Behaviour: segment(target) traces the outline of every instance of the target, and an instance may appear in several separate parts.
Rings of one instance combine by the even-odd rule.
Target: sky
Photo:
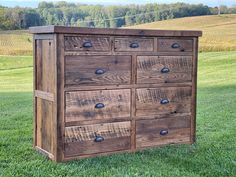
[[[171,3],[182,2],[194,4],[198,4],[201,3],[212,7],[220,5],[225,5],[229,6],[236,5],[236,0],[66,0],[64,1],[77,3],[92,4],[112,5],[117,5],[136,4],[155,3]],[[11,7],[17,6],[26,7],[37,7],[38,3],[42,0],[0,0],[0,5]],[[60,1],[58,0],[45,0],[51,2]]]

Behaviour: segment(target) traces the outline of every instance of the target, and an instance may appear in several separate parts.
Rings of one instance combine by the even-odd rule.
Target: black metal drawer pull
[[[169,102],[169,100],[167,99],[163,99],[159,102],[162,104],[168,104]]]
[[[103,69],[96,69],[95,74],[100,75],[105,73],[106,71]]]
[[[166,73],[170,72],[170,69],[166,67],[165,67],[161,69],[161,73]]]
[[[102,136],[98,135],[97,134],[94,140],[96,142],[100,142],[104,141],[104,138]]]
[[[85,48],[89,48],[93,47],[92,43],[89,41],[87,41],[83,43],[83,47]]]
[[[139,46],[140,45],[136,42],[134,42],[130,44],[130,48],[138,48]]]
[[[174,49],[179,48],[180,48],[180,45],[177,43],[173,43],[171,47]]]
[[[106,106],[102,103],[97,103],[95,106],[96,109],[100,109],[105,107]]]
[[[161,134],[163,136],[168,134],[168,130],[161,130],[160,132],[160,136]]]

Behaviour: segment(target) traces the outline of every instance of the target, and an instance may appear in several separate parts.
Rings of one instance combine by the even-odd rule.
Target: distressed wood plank
[[[130,149],[130,122],[128,121],[126,122],[113,123],[97,124],[84,126],[80,126],[66,127],[65,132],[65,156],[69,156],[77,154],[91,154],[101,152],[106,152],[119,150]],[[105,139],[104,140],[100,142],[95,142],[96,135],[97,136],[101,136]]]
[[[191,110],[192,115],[191,122],[191,143],[194,143],[196,140],[196,118],[197,96],[197,74],[198,56],[198,38],[194,38],[194,42],[193,59],[193,64],[192,77],[193,75],[192,84],[192,93]]]
[[[64,115],[65,111],[65,96],[64,91],[65,81],[65,77],[64,79],[65,72],[64,70],[65,66],[64,61],[65,63],[64,56],[64,35],[62,34],[58,34],[57,37],[57,52],[56,50],[57,56],[57,60],[56,64],[57,72],[57,83],[56,81],[57,89],[57,109],[56,107],[57,115],[57,125],[56,129],[57,135],[57,152],[56,161],[62,161],[64,158],[64,138],[65,130],[64,131],[65,124],[64,126],[65,119]]]
[[[107,84],[105,85],[118,84],[128,84],[130,83],[131,75],[131,57],[129,56],[77,56],[79,57],[73,56],[66,56],[65,61],[65,81],[66,85],[100,85]],[[99,69],[101,70],[105,73],[101,74],[96,74],[96,70],[98,70]]]
[[[177,117],[179,118],[163,119],[145,120],[141,120],[137,121],[136,126],[136,135],[137,139],[136,140],[137,144],[137,148],[139,148],[149,146],[154,146],[173,143],[185,142],[190,141],[190,117]],[[164,135],[160,135],[161,130],[167,130],[168,134]]]
[[[191,82],[192,78],[192,57],[190,56],[138,56],[137,61],[137,83],[176,83]],[[165,68],[169,70],[166,74],[161,72],[163,68]]]
[[[109,51],[110,49],[110,41],[109,37],[105,37],[87,36],[65,36],[65,50],[68,51],[98,51],[100,52],[105,51]],[[88,43],[92,46],[90,47],[83,47],[84,43]]]
[[[38,90],[35,90],[34,93],[35,97],[38,97],[42,99],[46,99],[45,100],[54,102],[55,101],[54,96],[54,94],[52,93],[42,91]]]
[[[116,52],[123,51],[135,52],[140,51],[150,51],[148,52],[154,51],[154,39],[152,38],[115,38],[115,44],[114,49]],[[132,45],[136,45],[136,46],[132,48]]]
[[[79,34],[83,34],[88,35],[86,34],[95,35],[118,35],[137,36],[169,36],[167,37],[174,36],[181,36],[179,37],[188,36],[202,36],[202,32],[200,31],[186,30],[160,30],[140,29],[129,29],[109,28],[111,29],[103,28],[99,28],[93,29],[95,28],[76,27],[56,26],[50,25],[50,26],[30,27],[30,32],[33,33],[57,33],[74,34],[78,35]]]
[[[187,113],[191,111],[191,87],[171,87],[167,88],[149,88],[137,89],[136,92],[136,116],[156,115],[157,114],[165,114],[170,113],[168,114],[179,113]],[[166,99],[170,102],[166,104],[164,104],[160,103],[162,99]]]
[[[66,105],[65,120],[66,122],[82,120],[110,119],[122,117],[129,117],[130,115],[130,90],[128,89],[124,89],[120,90],[109,90],[91,91],[71,92],[67,92],[66,95]],[[104,104],[104,108],[95,108],[95,105],[100,103]]]

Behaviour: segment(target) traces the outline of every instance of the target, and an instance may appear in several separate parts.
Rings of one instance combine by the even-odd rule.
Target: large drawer
[[[187,82],[191,82],[192,78],[192,56],[138,56],[137,59],[137,83],[172,83]]]
[[[115,51],[119,52],[120,51],[126,51],[130,52],[135,51],[133,52],[143,51],[150,52],[154,50],[154,42],[153,38],[115,38]]]
[[[182,39],[166,38],[159,38],[157,41],[157,51],[160,52],[191,52],[193,49],[193,40],[189,39]]]
[[[109,123],[79,126],[65,127],[65,156],[82,155],[98,153],[114,151],[122,150],[126,150],[130,149],[130,133],[131,125],[129,121],[124,122]]]
[[[161,119],[145,120],[138,120],[136,123],[136,147],[139,148],[151,146],[155,146],[159,145],[175,143],[185,143],[190,141],[190,117],[178,117],[174,118]]]
[[[130,89],[123,89],[119,90],[111,90],[89,91],[82,91],[66,92],[66,103],[65,120],[66,122],[81,121],[104,119],[121,118],[125,118],[130,116]]]
[[[110,42],[110,38],[108,37],[104,37],[86,36],[67,36],[64,38],[65,42],[65,50],[68,51],[88,51],[101,52],[110,51],[111,47]]]
[[[160,115],[167,114],[165,115],[176,113],[190,113],[191,111],[191,87],[163,87],[161,88],[144,88],[136,89],[136,116]]]
[[[65,59],[65,84],[68,85],[102,85],[123,84],[128,84],[130,83],[131,75],[131,56],[66,56]]]

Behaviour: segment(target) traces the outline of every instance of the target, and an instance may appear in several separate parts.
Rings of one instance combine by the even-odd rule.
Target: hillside
[[[128,27],[126,28],[156,29],[187,30],[203,30],[203,37],[200,38],[200,51],[229,51],[236,50],[236,14],[232,14],[230,15],[224,15],[218,16],[214,15],[210,16],[202,16],[181,18],[150,23]],[[25,31],[0,31],[0,55],[32,55],[32,35]]]
[[[27,32],[28,31],[18,30],[15,30],[11,31],[0,31],[0,55],[32,55],[32,35]]]
[[[143,24],[129,27],[127,28],[155,29],[159,29],[182,30],[202,30],[203,32],[203,37],[200,38],[200,51],[225,51],[236,50],[236,14],[230,14],[226,15],[220,15],[204,16],[190,17],[175,19],[156,22]]]

